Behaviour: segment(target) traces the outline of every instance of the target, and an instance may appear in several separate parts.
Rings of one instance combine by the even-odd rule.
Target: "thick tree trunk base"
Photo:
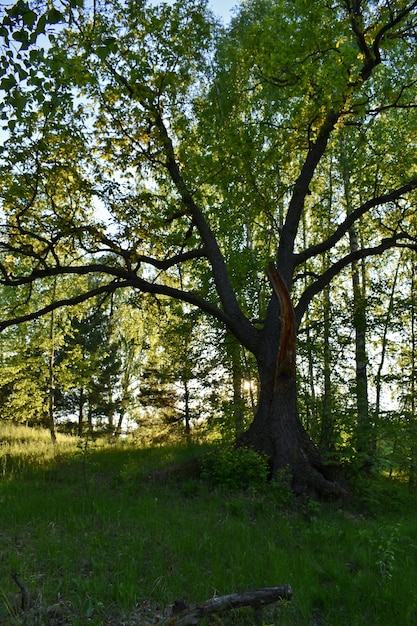
[[[326,464],[319,451],[306,432],[300,420],[297,408],[295,381],[291,380],[286,380],[279,384],[271,395],[261,398],[257,413],[249,429],[236,440],[236,447],[248,447],[267,455],[270,461],[272,481],[282,470],[289,471],[291,475],[291,487],[295,494],[299,496],[307,495],[320,499],[331,499],[346,498],[349,494],[347,484],[338,468]]]
[[[283,460],[272,452],[268,452],[269,445],[263,446],[256,437],[251,437],[252,433],[248,431],[237,439],[236,447],[247,447],[268,456],[270,465],[270,480],[276,479],[280,471],[289,471],[291,476],[291,488],[296,496],[307,496],[323,500],[344,499],[349,496],[349,487],[339,468],[324,463],[311,441],[301,443],[296,458],[293,462],[287,462],[285,456]]]

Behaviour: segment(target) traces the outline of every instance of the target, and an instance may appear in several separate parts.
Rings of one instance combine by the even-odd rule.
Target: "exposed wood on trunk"
[[[288,290],[273,262],[268,265],[268,276],[279,302],[281,314],[281,328],[275,375],[275,388],[277,388],[281,377],[295,379],[296,373],[296,365],[295,361],[296,349],[296,328],[294,312]]]
[[[276,587],[270,587],[251,590],[213,598],[204,602],[182,610],[183,606],[183,601],[177,601],[172,609],[174,614],[168,622],[169,626],[195,626],[205,616],[215,613],[222,613],[234,609],[250,606],[257,610],[265,605],[284,600],[290,600],[292,596],[292,590],[289,584]],[[180,609],[179,613],[176,612]]]

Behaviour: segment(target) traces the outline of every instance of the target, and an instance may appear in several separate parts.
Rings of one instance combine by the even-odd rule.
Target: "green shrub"
[[[216,487],[221,487],[230,490],[249,490],[256,491],[265,487],[267,481],[269,469],[267,457],[256,452],[248,448],[220,448],[215,452],[206,457],[203,463],[202,474],[202,478],[206,480]]]
[[[294,493],[291,487],[291,483],[292,477],[290,468],[286,467],[278,471],[271,482],[270,491],[273,496],[275,503],[284,507],[291,507],[295,502],[295,498]]]

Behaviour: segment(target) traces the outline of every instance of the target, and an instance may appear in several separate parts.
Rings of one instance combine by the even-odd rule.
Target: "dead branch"
[[[180,601],[176,601],[172,611],[172,617],[168,622],[169,626],[195,626],[204,617],[213,613],[220,613],[239,608],[250,606],[257,610],[268,604],[284,600],[290,600],[292,596],[292,590],[289,584],[276,587],[269,587],[246,591],[223,596],[216,597],[196,605],[187,608],[178,612],[178,608],[183,606]]]
[[[16,572],[12,572],[11,576],[14,581],[20,589],[20,610],[24,611],[31,607],[32,601],[32,597],[30,593],[23,583],[19,580],[19,574]]]

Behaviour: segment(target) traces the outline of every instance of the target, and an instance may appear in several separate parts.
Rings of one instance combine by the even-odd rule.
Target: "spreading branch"
[[[347,215],[345,219],[326,240],[308,248],[294,256],[294,262],[295,266],[301,265],[309,259],[332,249],[348,232],[351,227],[362,217],[374,208],[398,201],[406,195],[417,188],[417,177],[404,185],[386,194],[371,199],[364,203]]]
[[[404,233],[398,233],[395,236],[383,239],[379,245],[372,247],[359,249],[346,255],[333,264],[305,289],[295,308],[295,316],[298,323],[299,323],[313,297],[322,291],[332,280],[336,276],[346,267],[362,259],[374,256],[379,256],[387,250],[396,247],[405,247],[417,251],[417,242],[411,241],[409,235]]]
[[[37,281],[49,277],[61,275],[80,275],[97,274],[103,276],[113,276],[117,278],[107,284],[73,297],[56,301],[38,310],[19,316],[15,316],[0,322],[0,332],[8,327],[37,319],[53,311],[63,307],[79,304],[98,295],[106,293],[112,293],[120,289],[130,287],[143,293],[164,296],[193,305],[219,321],[232,331],[239,332],[239,326],[234,318],[225,311],[203,297],[196,293],[161,284],[152,280],[146,280],[140,277],[135,273],[120,267],[114,267],[104,264],[94,264],[83,266],[59,266],[43,270],[35,270],[29,276],[11,278],[6,276],[3,268],[3,277],[0,282],[8,286],[31,285]],[[247,320],[253,332],[243,335],[242,341],[249,350],[255,350],[257,338],[256,332]],[[2,273],[0,265],[0,274]]]
[[[74,306],[102,294],[108,294],[112,293],[118,289],[127,287],[130,284],[126,281],[122,282],[114,282],[86,292],[74,297],[57,300],[42,308],[26,314],[15,316],[9,319],[0,321],[0,332],[11,326],[38,319],[62,307]]]

